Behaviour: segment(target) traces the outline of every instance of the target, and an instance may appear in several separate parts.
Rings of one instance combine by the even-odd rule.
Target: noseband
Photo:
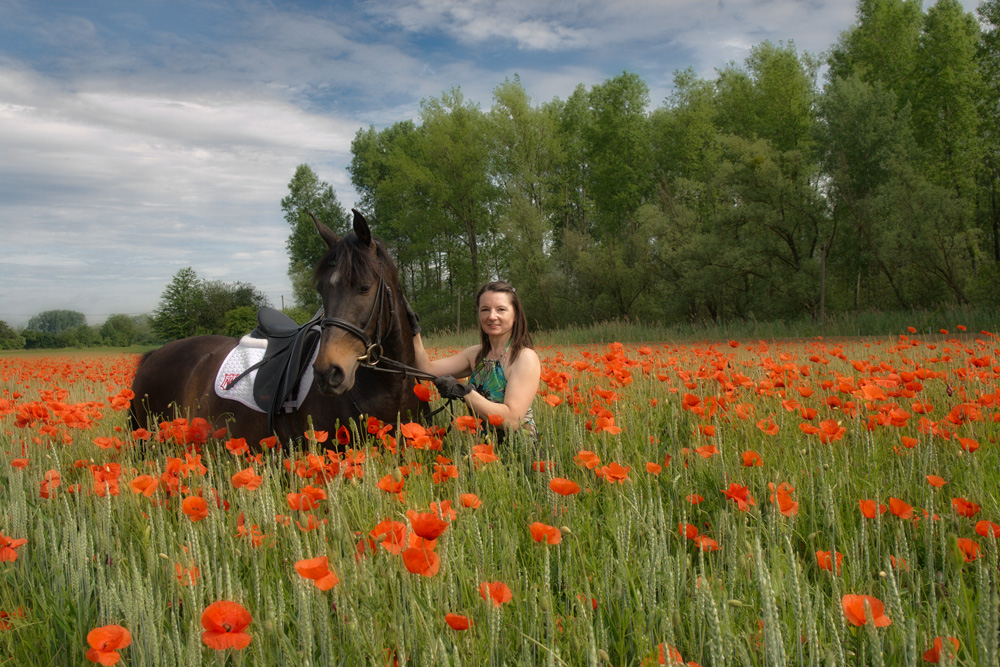
[[[357,357],[357,361],[363,365],[370,367],[376,366],[383,357],[382,339],[383,335],[383,319],[382,314],[388,302],[390,321],[394,316],[394,310],[391,289],[380,276],[377,288],[377,292],[366,322],[362,328],[351,322],[335,317],[324,317],[320,322],[320,327],[324,328],[332,326],[345,330],[361,340],[365,347],[365,353]],[[369,335],[368,331],[375,320],[375,335],[373,340]]]

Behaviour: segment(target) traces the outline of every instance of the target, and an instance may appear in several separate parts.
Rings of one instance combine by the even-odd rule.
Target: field
[[[910,332],[888,338],[542,347],[543,381],[534,408],[542,436],[538,445],[517,436],[500,446],[458,414],[438,417],[436,426],[370,423],[332,433],[313,433],[304,451],[238,441],[180,418],[151,433],[129,431],[126,408],[136,355],[0,356],[0,665],[120,664],[125,665],[439,665],[804,665],[999,664],[1000,602],[997,539],[1000,534],[1000,339],[947,324],[952,332]]]

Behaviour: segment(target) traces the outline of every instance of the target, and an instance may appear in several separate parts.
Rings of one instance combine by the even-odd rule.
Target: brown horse
[[[324,310],[319,350],[313,365],[315,379],[299,409],[274,418],[273,430],[283,442],[302,435],[310,426],[333,433],[337,426],[365,414],[393,424],[401,414],[404,420],[417,416],[423,406],[412,391],[415,383],[410,367],[414,362],[413,336],[396,266],[380,241],[374,240],[364,216],[354,210],[353,231],[341,238],[314,218],[317,229],[329,248],[314,270]],[[133,381],[132,424],[149,428],[174,417],[205,418],[216,428],[228,426],[231,437],[243,437],[251,447],[272,434],[267,414],[216,395],[214,385],[218,368],[238,342],[236,338],[208,335],[176,340],[143,356]],[[397,372],[385,372],[387,365]]]

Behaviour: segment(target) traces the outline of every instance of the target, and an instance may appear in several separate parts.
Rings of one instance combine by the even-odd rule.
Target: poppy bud
[[[269,619],[264,622],[263,626],[265,631],[270,633],[274,631],[275,625],[273,621]]]
[[[561,526],[559,530],[560,530],[561,534],[564,536],[572,535],[572,532],[568,526]]]
[[[397,467],[392,473],[392,478],[396,483],[400,483],[403,479],[403,475],[401,469]]]
[[[608,653],[603,649],[598,649],[598,655],[599,659],[606,663],[610,663],[610,657]]]
[[[542,596],[539,600],[539,605],[542,610],[548,612],[551,607],[550,601],[548,596]]]
[[[745,606],[740,600],[736,599],[730,599],[727,604],[731,607],[737,608],[741,608]]]
[[[888,575],[887,574],[885,571],[879,571],[879,574],[878,572],[879,577],[884,578]]]

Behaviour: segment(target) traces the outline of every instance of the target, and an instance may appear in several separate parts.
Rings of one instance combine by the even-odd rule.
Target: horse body
[[[372,239],[365,218],[355,210],[354,231],[342,239],[316,220],[316,224],[329,249],[316,269],[317,287],[323,299],[325,317],[318,355],[313,365],[315,379],[299,409],[274,416],[274,431],[283,441],[300,436],[309,428],[331,432],[339,425],[365,414],[393,424],[401,414],[405,418],[417,416],[423,406],[412,391],[415,381],[410,374],[377,370],[379,359],[391,360],[395,366],[411,367],[415,360],[411,331],[395,265],[381,244]],[[197,336],[174,341],[142,357],[133,382],[132,424],[149,428],[174,417],[205,418],[216,428],[227,426],[232,437],[244,437],[251,447],[270,435],[267,414],[215,395],[214,383],[218,369],[238,340],[222,336]]]

